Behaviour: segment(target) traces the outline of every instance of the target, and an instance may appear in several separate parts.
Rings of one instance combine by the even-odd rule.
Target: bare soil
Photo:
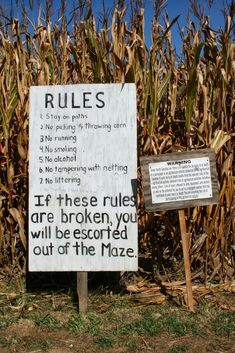
[[[160,305],[144,305],[133,300],[132,295],[125,295],[96,292],[89,293],[89,309],[87,314],[83,316],[79,315],[74,295],[68,292],[20,293],[13,292],[5,286],[0,292],[0,353],[99,353],[103,352],[116,353],[184,353],[235,353],[235,314],[234,310],[235,302],[234,293],[221,293],[217,301],[212,297],[202,298],[195,313],[190,313],[186,307],[176,305],[169,300]]]
[[[0,348],[0,353],[9,353],[13,352],[22,353],[39,353],[43,352],[54,353],[69,353],[74,352],[78,353],[103,352],[117,353],[138,352],[146,353],[153,352],[166,353],[171,352],[206,353],[235,353],[235,337],[218,337],[212,334],[208,337],[196,337],[191,335],[187,335],[183,337],[177,337],[167,334],[160,334],[155,337],[134,337],[134,344],[131,344],[130,347],[123,347],[123,341],[118,339],[114,346],[106,348],[97,346],[95,339],[88,334],[81,333],[79,334],[73,334],[63,329],[61,329],[51,332],[47,330],[35,328],[32,331],[32,324],[26,321],[9,328],[1,332],[0,336],[5,338],[8,342],[7,346]],[[26,334],[27,328],[29,332]],[[22,325],[24,326],[22,330]]]

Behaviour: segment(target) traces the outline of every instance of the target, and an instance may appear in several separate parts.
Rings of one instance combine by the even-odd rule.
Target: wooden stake
[[[187,300],[188,307],[190,311],[194,311],[193,298],[192,288],[191,275],[191,266],[189,252],[189,246],[187,234],[186,230],[185,213],[183,209],[182,209],[178,211],[179,215],[179,219],[181,232],[182,241],[183,255],[184,259],[185,275],[186,282]]]
[[[88,273],[86,272],[77,272],[77,290],[79,307],[79,311],[81,314],[85,314],[87,312],[88,304]]]

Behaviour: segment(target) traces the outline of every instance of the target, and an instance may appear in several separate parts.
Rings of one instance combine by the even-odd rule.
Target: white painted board
[[[44,86],[30,87],[29,168],[29,271],[112,271],[137,270],[138,262],[136,198],[137,162],[136,112],[136,90],[134,84],[82,84],[78,85],[54,86]]]
[[[152,201],[153,204],[182,201],[200,199],[212,198],[212,189],[210,165],[209,157],[200,157],[196,158],[171,161],[163,161],[149,164],[149,170]]]

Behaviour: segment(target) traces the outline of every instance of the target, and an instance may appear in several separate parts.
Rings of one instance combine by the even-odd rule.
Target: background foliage
[[[214,29],[210,28],[210,20],[195,1],[190,1],[194,21],[189,19],[186,27],[180,30],[182,43],[180,56],[176,55],[171,36],[172,27],[177,25],[177,17],[171,21],[164,9],[164,1],[154,1],[150,47],[146,45],[144,29],[144,13],[142,0],[116,1],[112,12],[106,12],[105,5],[98,23],[93,15],[91,2],[78,0],[74,5],[74,10],[68,18],[65,0],[61,0],[60,12],[57,19],[52,18],[52,1],[47,0],[43,9],[38,1],[38,19],[36,24],[31,21],[25,6],[21,3],[22,13],[19,19],[14,17],[13,10],[8,14],[1,7],[0,34],[0,240],[0,264],[3,270],[7,268],[25,274],[27,267],[27,208],[28,186],[28,133],[29,87],[33,85],[47,85],[88,83],[135,82],[137,87],[138,115],[138,156],[212,147],[216,153],[220,195],[220,204],[206,207],[198,207],[187,211],[187,224],[190,241],[191,262],[194,278],[204,282],[231,280],[234,276],[235,235],[234,158],[235,125],[234,121],[235,63],[234,20],[235,6],[232,0],[225,9],[225,28]],[[180,278],[183,266],[179,227],[176,211],[149,214],[145,213],[140,169],[138,169],[138,210],[140,259],[152,258],[153,262],[152,273],[157,278],[170,280]],[[125,14],[128,8],[130,17],[127,22]],[[31,7],[36,5],[29,1]]]

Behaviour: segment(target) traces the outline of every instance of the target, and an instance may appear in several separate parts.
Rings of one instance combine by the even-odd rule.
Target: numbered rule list
[[[134,84],[98,84],[92,85],[44,86],[30,87],[30,148],[29,171],[29,271],[96,271],[105,270],[110,271],[137,270],[137,231],[136,198],[137,159],[136,154],[136,93]]]

